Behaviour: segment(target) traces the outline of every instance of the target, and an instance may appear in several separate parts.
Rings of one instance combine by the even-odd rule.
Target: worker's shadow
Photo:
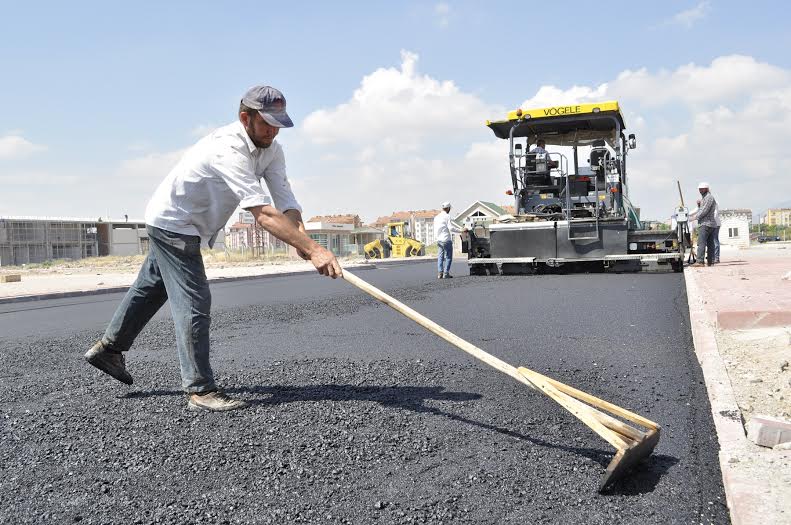
[[[309,386],[289,386],[279,385],[229,389],[229,391],[244,392],[267,396],[249,400],[253,404],[261,406],[310,401],[372,401],[391,407],[439,416],[501,434],[539,446],[557,449],[589,458],[606,468],[612,459],[614,452],[598,449],[577,447],[550,442],[499,426],[470,419],[458,414],[447,412],[435,407],[426,405],[426,400],[461,402],[482,399],[482,394],[467,392],[446,392],[443,387],[425,387],[395,386],[391,387],[325,384]],[[614,483],[604,494],[633,495],[645,494],[654,490],[659,480],[679,460],[671,456],[653,454],[639,465],[633,473]]]
[[[561,450],[577,455],[586,457],[606,468],[612,459],[614,452],[600,449],[577,447],[547,441],[492,424],[474,420],[455,413],[448,412],[425,404],[427,400],[458,402],[478,400],[482,398],[482,394],[467,392],[446,392],[443,387],[381,386],[363,386],[324,384],[307,386],[276,385],[234,388],[227,388],[228,392],[255,394],[253,399],[247,398],[252,405],[265,406],[312,401],[371,401],[390,407],[443,417],[504,435],[539,446]],[[663,475],[679,460],[671,456],[652,454],[631,473],[613,484],[604,495],[638,495],[652,492]],[[183,394],[182,392],[169,390],[131,391],[121,397],[130,399]]]

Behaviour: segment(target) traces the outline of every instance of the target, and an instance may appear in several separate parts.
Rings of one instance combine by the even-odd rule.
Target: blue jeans
[[[452,261],[453,251],[453,244],[451,240],[443,242],[437,242],[438,248],[438,273],[449,274]]]
[[[718,226],[713,229],[714,245],[714,261],[719,263],[720,257],[720,244],[719,237],[720,227]]]
[[[115,312],[102,340],[105,345],[117,351],[128,351],[139,333],[165,302],[169,299],[174,324],[183,388],[187,393],[208,392],[216,389],[209,358],[209,336],[211,297],[200,250],[200,237],[183,235],[156,228],[149,225],[147,229],[149,236],[149,252],[134,283]]]
[[[704,261],[704,253],[706,258],[706,263],[711,264],[715,258],[715,237],[714,233],[716,228],[711,226],[699,226],[698,231],[697,261],[702,264]]]

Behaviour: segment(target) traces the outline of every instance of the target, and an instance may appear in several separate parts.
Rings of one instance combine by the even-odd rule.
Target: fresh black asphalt
[[[467,277],[462,264],[456,264],[457,279],[437,281],[431,263],[363,270],[357,274],[476,345],[514,365],[532,368],[644,415],[663,426],[662,438],[652,458],[610,493],[597,494],[596,487],[614,449],[557,404],[470,357],[344,282],[308,275],[213,284],[212,352],[216,376],[229,393],[252,402],[248,410],[225,414],[189,413],[180,389],[172,325],[166,307],[142,333],[126,360],[136,383],[130,388],[85,365],[81,355],[100,336],[121,294],[2,305],[0,315],[0,523],[563,523],[729,523],[717,457],[718,445],[701,372],[694,356],[682,275],[574,275]]]

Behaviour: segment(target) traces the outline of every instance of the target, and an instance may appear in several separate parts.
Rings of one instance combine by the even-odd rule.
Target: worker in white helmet
[[[698,238],[697,259],[696,266],[703,266],[705,257],[705,265],[710,266],[714,263],[716,250],[715,241],[715,235],[718,224],[716,215],[717,207],[717,203],[710,191],[710,185],[706,182],[702,182],[697,186],[701,196],[700,206],[697,211],[696,216],[698,223]]]
[[[447,201],[442,203],[442,210],[434,219],[434,233],[438,248],[438,279],[442,279],[453,278],[450,274],[450,269],[452,261],[453,247],[452,234],[458,234],[462,231],[452,223],[450,217],[451,203]]]

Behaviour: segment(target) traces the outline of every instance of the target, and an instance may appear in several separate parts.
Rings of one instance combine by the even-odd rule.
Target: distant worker
[[[705,264],[710,266],[714,263],[715,257],[715,230],[717,223],[715,219],[715,212],[717,209],[717,203],[710,191],[709,183],[701,182],[698,187],[701,197],[700,206],[695,214],[698,224],[698,236],[697,259],[695,266],[703,266],[705,257]]]
[[[286,111],[286,102],[281,92],[269,86],[256,86],[247,91],[241,100],[236,121],[212,132],[187,151],[178,163],[162,181],[148,204],[145,215],[146,228],[149,236],[149,251],[136,280],[119,305],[102,338],[84,355],[88,363],[124,383],[131,385],[134,381],[126,368],[124,353],[129,351],[136,337],[165,302],[169,301],[175,328],[175,340],[180,366],[182,387],[187,396],[187,407],[192,410],[225,411],[247,407],[247,402],[230,398],[216,384],[209,358],[211,296],[201,253],[201,241],[207,241],[210,248],[237,206],[250,211],[259,226],[295,248],[302,258],[311,262],[320,274],[335,278],[341,276],[342,271],[334,255],[306,235],[300,206],[292,192],[287,176],[283,150],[275,138],[281,128],[294,126]],[[262,188],[261,181],[266,183],[275,206]]]
[[[544,139],[539,138],[536,143],[536,144],[530,152],[532,154],[542,154],[547,155],[547,164],[550,169],[558,167],[558,161],[554,161],[549,158],[549,154],[545,148],[546,144]]]
[[[434,219],[434,233],[438,248],[438,279],[451,278],[450,271],[452,261],[453,249],[452,233],[460,234],[461,230],[452,224],[450,216],[451,202],[442,202],[442,211]]]
[[[721,220],[720,220],[718,203],[715,203],[714,219],[716,224],[713,235],[714,235],[714,242],[715,246],[714,251],[714,264],[720,263],[720,245],[719,236],[721,225]]]
[[[715,246],[714,249],[714,264],[720,263],[720,248],[719,235],[721,224],[719,213],[718,203],[716,204],[714,217],[716,226],[713,233]],[[701,204],[701,198],[696,201],[697,207],[690,212],[689,217],[690,230],[695,230],[697,227],[697,217]]]

